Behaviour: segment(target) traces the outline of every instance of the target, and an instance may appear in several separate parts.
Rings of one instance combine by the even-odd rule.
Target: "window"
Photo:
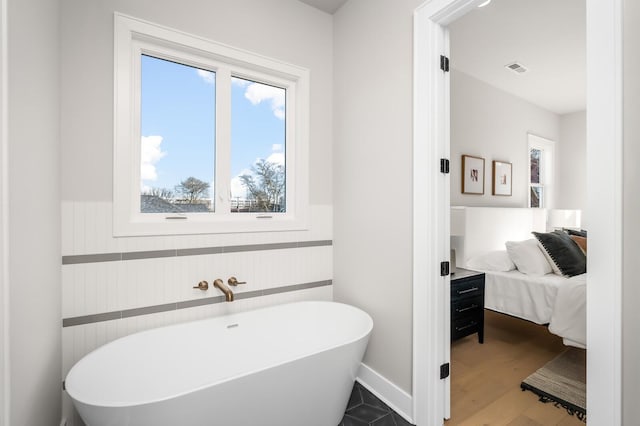
[[[116,236],[270,231],[304,229],[307,209],[308,71],[304,69],[116,13],[115,24],[114,232]]]
[[[140,213],[215,212],[215,190],[212,186],[215,174],[215,73],[198,68],[143,54],[141,58],[140,99]]]
[[[528,134],[528,160],[529,168],[528,191],[529,207],[536,208],[552,208],[551,198],[553,177],[553,164],[554,142],[534,135]]]

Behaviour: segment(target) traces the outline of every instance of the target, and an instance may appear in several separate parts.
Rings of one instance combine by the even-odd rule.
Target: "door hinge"
[[[440,366],[440,379],[445,379],[449,377],[450,373],[450,365],[449,363],[445,363]]]
[[[440,270],[441,276],[448,276],[450,272],[450,265],[449,261],[443,261],[445,262],[441,262],[440,266],[441,272]]]
[[[440,66],[441,70],[445,72],[449,72],[450,68],[449,67],[449,58],[443,55],[440,55]]]
[[[442,158],[441,160],[440,158],[440,172],[446,174],[450,173],[449,172],[450,163],[449,159]]]

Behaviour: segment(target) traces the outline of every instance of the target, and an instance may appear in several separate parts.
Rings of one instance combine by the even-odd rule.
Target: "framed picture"
[[[492,180],[492,195],[507,196],[512,196],[512,164],[507,162],[497,161],[493,161],[492,164],[493,175]]]
[[[484,158],[467,155],[462,155],[462,194],[478,194],[480,195],[484,194],[484,165],[485,161]]]

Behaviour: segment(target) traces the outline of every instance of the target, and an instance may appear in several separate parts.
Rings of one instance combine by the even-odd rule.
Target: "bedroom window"
[[[529,166],[528,191],[528,206],[532,208],[552,208],[551,199],[553,176],[553,162],[554,142],[534,135],[528,134],[528,162]]]
[[[534,148],[530,148],[529,152],[530,170],[530,203],[529,207],[544,207],[544,184],[541,183],[541,170],[542,150]]]
[[[120,236],[275,231],[305,229],[307,207],[308,71],[304,69],[126,16],[115,14],[115,31],[114,234]]]

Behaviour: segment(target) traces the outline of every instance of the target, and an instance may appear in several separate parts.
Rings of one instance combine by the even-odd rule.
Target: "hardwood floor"
[[[451,419],[445,422],[445,426],[462,426],[499,425],[520,426],[585,425],[579,419],[568,414],[564,408],[539,402],[538,397],[531,392],[522,392],[519,384],[528,376],[565,349],[560,338],[550,333],[545,327],[486,310],[484,344],[478,344],[477,335],[469,336],[452,343],[451,354]]]

